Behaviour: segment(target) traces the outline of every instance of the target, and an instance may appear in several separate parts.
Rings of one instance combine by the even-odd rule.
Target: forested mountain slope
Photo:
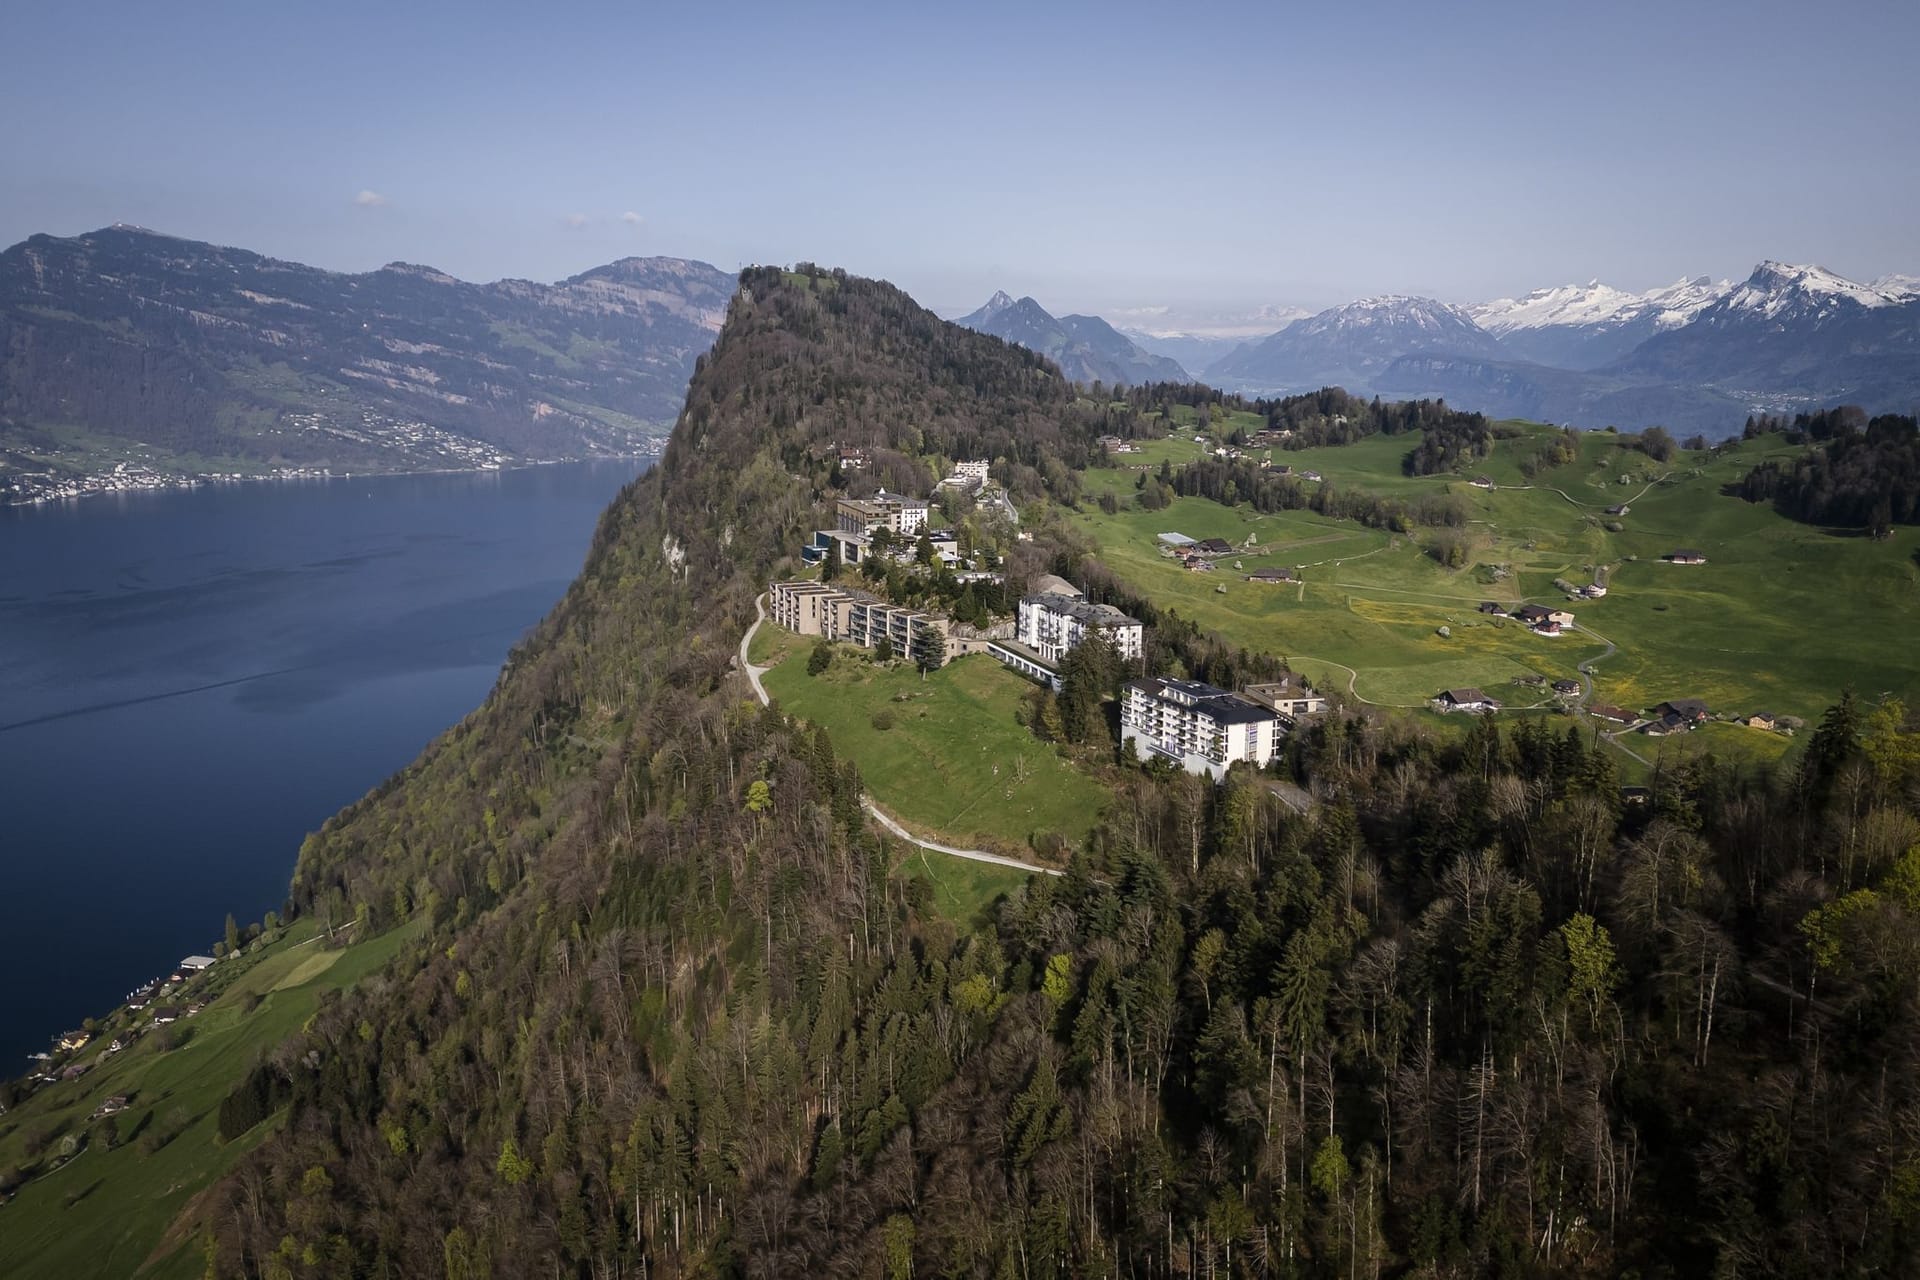
[[[1606,756],[1571,738],[1480,722],[1461,747],[1344,714],[1293,740],[1286,767],[1321,799],[1302,817],[1251,776],[1224,786],[1132,768],[1064,878],[1033,882],[975,932],[936,920],[861,817],[857,777],[822,736],[756,707],[727,665],[767,574],[823,515],[835,441],[867,444],[892,487],[927,474],[924,457],[994,457],[1015,488],[1071,501],[1094,434],[1129,429],[1129,410],[1083,405],[1037,356],[941,322],[890,287],[826,272],[749,270],[661,463],[609,509],[580,580],[513,660],[489,702],[392,782],[327,824],[303,850],[293,892],[302,910],[379,929],[426,914],[430,938],[382,980],[333,1001],[261,1071],[260,1096],[291,1099],[285,1126],[204,1204],[212,1273],[222,1275],[1058,1276],[1888,1274],[1912,1269],[1920,1201],[1920,1045],[1912,916],[1920,907],[1915,741],[1897,711],[1843,703],[1806,746],[1804,767],[1776,781],[1699,764],[1661,774],[1645,804],[1624,805]],[[1104,574],[1043,528],[1034,560],[1111,591]],[[1224,680],[1202,648],[1180,659]]]
[[[401,263],[353,276],[118,225],[76,237],[35,236],[0,253],[0,491],[10,451],[30,470],[30,458],[87,448],[96,467],[138,457],[165,471],[191,460],[230,467],[293,466],[398,470],[637,451],[657,443],[676,413],[693,361],[713,341],[734,281],[707,264],[669,258],[628,258],[551,285],[517,280],[470,284],[429,268]]]

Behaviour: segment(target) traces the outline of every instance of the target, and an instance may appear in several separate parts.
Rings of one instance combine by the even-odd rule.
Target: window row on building
[[[769,616],[778,625],[792,632],[877,650],[884,640],[895,656],[920,664],[937,650],[941,666],[947,657],[950,621],[943,616],[883,601],[866,592],[810,581],[773,582],[768,590]]]

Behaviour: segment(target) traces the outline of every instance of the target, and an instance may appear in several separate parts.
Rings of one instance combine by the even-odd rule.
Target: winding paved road
[[[869,799],[862,797],[863,807],[891,834],[921,849],[973,861],[1002,866],[1035,874],[1059,876],[1061,871],[982,850],[959,848],[917,837]],[[754,666],[748,659],[748,650],[752,639],[765,620],[763,595],[755,599],[756,621],[747,630],[740,643],[737,661],[762,706],[770,705],[770,698],[760,677],[769,668]]]

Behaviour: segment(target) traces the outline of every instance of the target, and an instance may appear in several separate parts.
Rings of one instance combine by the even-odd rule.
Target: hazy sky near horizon
[[[1604,5],[1375,3],[850,5],[554,4],[497,11],[489,4],[54,4],[9,6],[9,71],[0,83],[0,242],[124,221],[346,271],[420,261],[469,279],[558,278],[628,253],[699,257],[723,267],[807,259],[893,280],[941,311],[971,308],[996,288],[1034,295],[1055,311],[1171,306],[1327,305],[1376,292],[1426,293],[1458,303],[1595,277],[1634,290],[1701,273],[1741,277],[1761,258],[1818,263],[1857,279],[1920,269],[1920,97],[1912,88],[1920,9],[1912,0],[1692,0]]]

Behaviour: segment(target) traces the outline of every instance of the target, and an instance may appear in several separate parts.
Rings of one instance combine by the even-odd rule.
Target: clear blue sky
[[[1857,278],[1920,270],[1920,5],[1911,0],[1663,0],[1659,3],[1270,3],[1154,5],[581,5],[213,3],[10,4],[0,102],[0,242],[127,221],[345,270],[416,260],[468,278],[556,278],[631,252],[698,256],[722,266],[806,258],[890,278],[942,310],[973,305],[998,286],[1061,310],[1163,303],[1327,303],[1377,291],[1421,292],[1460,302],[1596,276],[1635,289],[1697,273],[1740,277],[1761,257],[1819,263]]]

